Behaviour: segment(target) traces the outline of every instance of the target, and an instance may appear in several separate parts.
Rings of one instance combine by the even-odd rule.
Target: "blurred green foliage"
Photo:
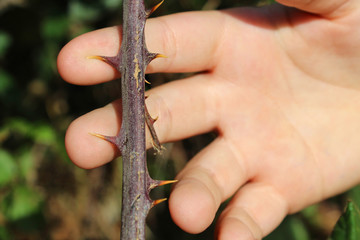
[[[64,137],[67,126],[74,118],[95,108],[103,106],[119,96],[119,88],[117,82],[86,87],[73,86],[64,82],[58,75],[56,65],[57,54],[64,45],[73,38],[83,33],[100,28],[119,24],[121,20],[121,8],[122,0],[104,0],[100,1],[80,0],[0,0],[0,208],[0,239],[116,239],[119,234],[121,187],[121,165],[118,160],[93,170],[81,170],[70,162],[65,152]],[[349,205],[343,218],[339,222],[340,226],[353,225],[359,221],[358,209],[355,205],[360,203],[360,190],[356,188],[346,194],[310,207],[300,213],[287,217],[280,227],[265,239],[286,239],[323,239],[328,236],[347,198],[351,198],[353,202]],[[150,159],[149,169],[155,178],[164,179],[171,179],[194,153],[212,140],[211,134],[167,146],[171,151],[167,157]],[[200,235],[191,235],[183,232],[172,223],[165,203],[152,210],[148,219],[149,225],[148,233],[149,239],[212,239],[213,226]],[[247,5],[268,4],[273,0],[181,0],[165,2],[154,15],[163,15],[182,11],[224,8]],[[345,237],[346,228],[337,227],[331,239],[352,239]],[[155,195],[169,195],[169,188],[164,188],[151,193]],[[159,84],[172,78],[171,76],[157,76],[155,81]],[[359,228],[351,228],[357,235]],[[151,5],[158,1],[152,0],[147,3]]]

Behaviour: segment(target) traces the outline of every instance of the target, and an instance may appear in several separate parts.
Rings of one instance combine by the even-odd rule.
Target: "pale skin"
[[[177,176],[178,182],[171,193],[169,201],[170,212],[175,223],[184,230],[191,233],[199,233],[210,225],[221,202],[234,196],[217,221],[216,238],[221,240],[246,239],[261,239],[277,227],[287,214],[296,212],[309,205],[345,191],[360,182],[360,27],[360,2],[356,0],[282,0],[278,3],[297,8],[288,8],[279,4],[269,8],[251,9],[235,9],[227,11],[182,13],[148,20],[146,30],[147,45],[150,51],[165,54],[167,58],[154,60],[148,67],[148,73],[161,72],[202,72],[195,76],[163,85],[148,92],[147,105],[152,116],[158,116],[155,128],[161,142],[175,141],[199,134],[215,130],[219,133],[217,139],[195,156]],[[114,27],[87,33],[73,40],[63,48],[58,57],[59,74],[68,82],[81,85],[89,85],[109,81],[117,77],[117,73],[105,63],[86,57],[96,55],[114,56],[118,52],[120,41],[118,28]],[[115,136],[120,128],[119,113],[120,101],[115,102],[80,117],[70,125],[66,135],[66,146],[69,156],[75,164],[83,168],[94,168],[110,161],[118,154],[109,143],[89,135],[89,132]]]

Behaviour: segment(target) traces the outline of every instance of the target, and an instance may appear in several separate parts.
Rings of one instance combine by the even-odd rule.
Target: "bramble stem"
[[[115,144],[122,154],[123,169],[122,190],[121,240],[145,240],[145,226],[146,217],[150,208],[162,202],[167,199],[152,200],[149,195],[150,191],[155,187],[176,182],[177,181],[165,181],[153,180],[149,175],[147,167],[146,158],[145,121],[150,131],[154,146],[158,152],[162,149],[153,126],[155,119],[152,119],[145,106],[145,70],[148,64],[154,59],[163,55],[155,53],[150,53],[146,47],[144,33],[145,23],[147,18],[163,1],[148,11],[145,10],[145,6],[143,0],[123,0],[123,32],[121,48],[118,54],[112,57],[102,56],[91,56],[88,58],[101,60],[106,62],[121,72],[122,106],[122,123],[120,131],[117,136],[106,136],[99,134],[92,134],[95,136]]]
[[[124,0],[123,5],[123,38],[121,48],[121,72],[122,76],[121,80],[122,94],[122,123],[121,130],[123,146],[121,148],[123,163],[123,181],[121,240],[145,239],[145,220],[152,203],[149,197],[147,186],[150,179],[147,169],[146,162],[145,121],[145,99],[144,95],[145,87],[144,77],[146,65],[147,53],[144,36],[144,30],[146,18],[145,6],[143,0]]]

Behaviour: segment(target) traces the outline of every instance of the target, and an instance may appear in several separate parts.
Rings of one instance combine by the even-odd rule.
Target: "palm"
[[[334,31],[334,35],[338,34],[340,26],[335,27],[325,20],[320,21],[308,14],[297,12],[294,17],[292,24],[301,24],[307,20],[306,27],[289,28],[289,23],[280,14],[273,18],[265,15],[265,11],[259,13],[256,24],[259,29],[253,30],[255,22],[245,23],[239,19],[246,19],[249,11],[233,11],[224,18],[231,31],[223,31],[230,36],[223,36],[227,41],[221,42],[217,64],[204,75],[208,81],[201,86],[208,89],[208,106],[216,117],[219,138],[209,148],[217,149],[216,144],[227,149],[236,160],[229,160],[233,173],[229,175],[229,168],[220,169],[209,166],[204,167],[210,172],[222,170],[227,177],[216,183],[222,191],[222,199],[228,198],[247,181],[251,181],[246,185],[263,185],[267,192],[263,195],[279,194],[283,197],[289,212],[297,211],[305,206],[341,191],[347,186],[355,184],[356,178],[352,176],[344,182],[340,180],[345,172],[350,172],[353,167],[348,161],[355,162],[359,153],[357,149],[360,139],[351,138],[354,128],[359,129],[360,94],[356,91],[357,85],[353,81],[359,73],[355,71],[360,68],[353,66],[352,59],[357,53],[352,49],[348,49],[356,36],[347,34],[348,38],[334,40],[342,43],[320,49],[315,55],[308,54],[323,41],[329,42],[328,36],[314,38],[312,29],[320,35],[324,31]],[[195,158],[184,170],[199,168],[202,162],[198,163]],[[320,73],[317,64],[326,65]],[[353,155],[342,158],[349,150]],[[282,28],[274,32],[274,24]],[[347,52],[353,56],[344,56],[342,52]],[[332,55],[342,48],[338,56]],[[246,36],[250,31],[257,34]],[[334,63],[333,58],[341,59]],[[338,173],[334,169],[342,169]],[[304,39],[294,39],[300,36]],[[345,68],[338,69],[338,65]],[[229,182],[238,184],[229,185]],[[286,49],[292,47],[297,49]]]
[[[330,175],[327,168],[340,168],[343,164],[342,151],[352,146],[353,159],[359,154],[355,151],[359,139],[351,139],[354,129],[359,127],[360,94],[356,91],[360,84],[356,83],[356,77],[360,68],[360,63],[354,63],[353,59],[360,56],[360,51],[352,47],[352,43],[360,34],[349,27],[345,29],[338,25],[301,12],[293,13],[291,21],[295,28],[289,29],[289,24],[282,15],[266,16],[264,11],[260,13],[257,24],[259,28],[254,36],[244,36],[244,32],[250,32],[254,26],[238,20],[249,12],[231,12],[227,25],[235,27],[226,33],[233,35],[222,37],[229,42],[223,42],[218,64],[212,71],[209,80],[215,94],[214,109],[218,109],[220,136],[237,151],[236,155],[245,158],[237,160],[241,167],[248,167],[243,171],[256,181],[263,181],[272,184],[287,195],[289,202],[293,202],[291,197],[298,198],[297,193],[311,188],[315,197],[310,201],[314,201],[340,190],[333,186],[340,176]],[[338,35],[341,30],[346,37],[333,40],[323,33]],[[276,33],[268,30],[274,26],[280,26]],[[329,42],[326,48],[322,47],[321,42]],[[309,54],[315,49],[320,49],[314,54]],[[359,19],[351,18],[354,24]],[[327,66],[319,70],[318,65]],[[298,210],[300,205],[291,210]],[[314,35],[324,35],[322,38]],[[314,183],[318,186],[308,186]],[[306,24],[306,28],[299,25]]]
[[[164,33],[159,35],[150,34],[148,38],[149,49],[166,54],[168,59],[153,62],[149,67],[149,72],[207,71],[188,79],[174,82],[151,90],[148,105],[150,113],[160,116],[156,126],[161,141],[171,141],[217,129],[220,136],[195,157],[178,176],[180,180],[170,198],[170,210],[176,223],[188,232],[199,232],[208,226],[221,202],[234,194],[233,199],[219,220],[219,234],[224,238],[237,239],[234,229],[239,233],[247,232],[253,237],[261,237],[277,226],[286,214],[296,211],[309,204],[340,192],[357,183],[360,167],[357,162],[359,138],[353,133],[360,129],[360,95],[357,91],[360,85],[354,80],[359,75],[360,65],[353,60],[360,57],[360,50],[352,40],[360,38],[360,33],[355,30],[360,17],[355,13],[331,21],[298,11],[277,6],[272,9],[243,10],[239,9],[225,12],[179,15],[149,22],[148,31]],[[113,149],[105,143],[99,142],[88,136],[87,131],[115,134],[119,128],[116,116],[116,108],[108,106],[81,117],[72,124],[67,135],[67,149],[74,162],[83,167],[94,167],[111,160],[114,155]],[[116,31],[107,29],[101,32],[81,37],[66,48],[59,57],[59,68],[64,78],[72,82],[87,84],[106,81],[114,77],[114,73],[108,66],[83,60],[87,54],[113,55],[119,46],[109,44],[116,35]],[[107,52],[93,52],[99,45],[107,47]],[[71,50],[76,50],[75,56],[70,57]],[[78,148],[88,149],[78,154]],[[99,41],[101,34],[108,37]],[[193,29],[202,29],[199,33]],[[88,40],[88,46],[82,46]]]

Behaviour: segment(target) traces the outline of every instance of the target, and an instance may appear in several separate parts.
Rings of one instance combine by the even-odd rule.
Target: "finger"
[[[97,109],[82,116],[72,122],[68,128],[65,138],[65,145],[68,155],[73,162],[80,167],[88,169],[97,167],[107,163],[114,159],[119,153],[116,148],[110,143],[91,135],[93,133],[102,134],[108,136],[114,136],[119,132],[121,124],[121,102],[119,100],[102,108]]]
[[[281,4],[293,7],[309,12],[314,13],[325,16],[331,18],[344,16],[344,15],[349,13],[350,10],[352,10],[356,9],[355,4],[359,5],[356,0],[314,0],[310,1],[296,0],[277,0],[277,2],[281,3]]]
[[[219,83],[212,80],[211,76],[207,74],[201,74],[183,80],[175,81],[151,90],[146,93],[148,97],[146,102],[151,116],[159,119],[155,123],[156,131],[162,143],[166,142],[179,140],[214,130],[218,122],[218,117],[216,105],[218,93],[216,91],[216,87]]]
[[[223,27],[223,14],[216,12],[190,12],[149,19],[146,25],[146,40],[149,51],[164,54],[167,58],[155,60],[148,66],[148,72],[190,72],[203,71],[212,68],[216,53],[222,36]],[[120,34],[121,30],[117,27],[111,27],[87,33],[75,38],[64,47],[59,54],[58,59],[58,69],[63,79],[71,83],[83,85],[100,83],[114,79],[117,75],[113,68],[105,63],[95,59],[88,59],[89,56],[99,55],[108,56],[115,56],[119,50],[121,39]]]
[[[119,43],[121,40],[121,29],[117,27],[111,27],[83,34],[69,42],[60,52],[57,59],[57,64],[58,72],[65,81],[80,85],[89,85],[104,82],[115,78],[119,76],[118,72],[107,64],[101,61],[93,59],[89,59],[90,56],[115,56],[119,50]]]
[[[263,183],[254,182],[247,184],[239,190],[239,191],[234,197],[221,215],[218,222],[217,229],[217,237],[221,240],[244,239],[261,239],[268,234],[279,225],[288,212],[288,207],[287,203],[281,195],[276,189]]]
[[[150,115],[154,118],[158,118],[154,126],[159,138],[161,142],[172,141],[189,137],[195,135],[213,130],[217,123],[217,114],[214,105],[214,95],[213,88],[205,75],[199,75],[191,78],[173,82],[154,89],[147,93],[149,97],[146,101]],[[121,103],[118,101],[101,108],[93,111],[80,117],[70,125],[65,138],[66,148],[70,157],[74,163],[83,168],[93,168],[111,161],[118,154],[110,143],[102,140],[90,135],[89,133],[96,133],[111,136],[116,135],[119,131],[121,124]],[[147,134],[147,146],[151,146],[150,134]]]
[[[246,182],[249,177],[249,172],[244,162],[238,160],[238,156],[231,150],[231,144],[224,139],[220,137],[194,157],[178,176],[179,182],[175,186],[171,194],[169,201],[169,206],[172,217],[175,223],[184,230],[191,233],[199,233],[206,229],[214,219],[216,213],[220,204],[234,193],[240,186]]]

